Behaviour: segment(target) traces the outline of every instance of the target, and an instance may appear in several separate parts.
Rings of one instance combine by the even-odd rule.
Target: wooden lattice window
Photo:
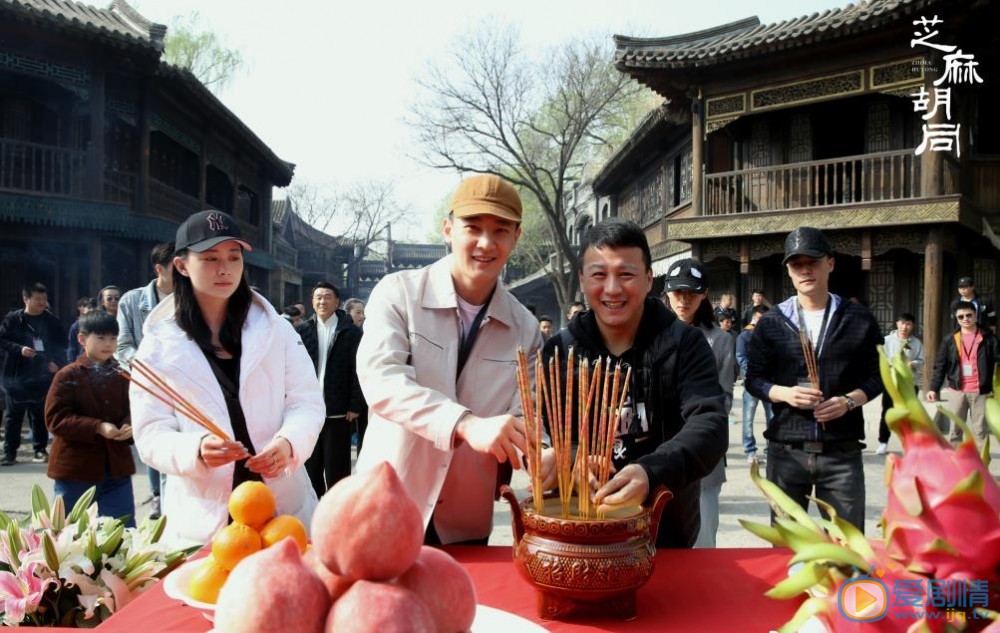
[[[892,147],[892,125],[889,104],[882,99],[869,104],[867,118],[866,141],[866,152],[871,153],[890,151]]]
[[[872,267],[869,279],[869,307],[880,327],[883,333],[892,331],[895,318],[895,274],[893,260],[877,260],[872,262]]]
[[[811,120],[809,114],[803,114],[792,115],[789,126],[789,138],[788,161],[790,163],[812,161],[813,154]]]

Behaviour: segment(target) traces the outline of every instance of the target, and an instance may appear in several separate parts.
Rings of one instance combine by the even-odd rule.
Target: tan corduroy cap
[[[510,183],[495,175],[476,175],[463,180],[452,197],[451,210],[455,217],[461,218],[475,215],[488,214],[520,223],[522,214],[522,205],[518,193]]]

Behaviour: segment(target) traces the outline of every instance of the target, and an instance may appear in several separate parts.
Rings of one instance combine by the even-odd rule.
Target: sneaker
[[[153,520],[159,519],[161,515],[160,498],[159,496],[152,496],[150,503],[151,509],[149,517]]]
[[[756,453],[750,453],[746,455],[747,459],[747,464],[752,464],[757,458],[757,457]]]
[[[16,464],[16,457],[9,455],[5,455],[3,459],[0,462],[0,466],[11,466]]]
[[[879,444],[875,452],[878,455],[886,455],[888,451],[887,443],[879,443]]]
[[[48,455],[46,451],[42,450],[40,451],[35,451],[33,457],[32,462],[37,463],[46,463],[48,460]]]

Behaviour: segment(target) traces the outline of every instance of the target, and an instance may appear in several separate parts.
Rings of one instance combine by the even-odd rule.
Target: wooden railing
[[[155,214],[181,220],[187,218],[190,214],[202,210],[204,206],[196,197],[190,196],[154,178],[150,177],[149,181],[150,211]]]
[[[103,186],[104,198],[107,201],[125,204],[131,207],[135,198],[136,176],[134,173],[110,169],[106,169],[104,175],[104,182]]]
[[[0,189],[41,193],[53,195],[77,197],[82,196],[87,164],[85,151],[0,138]]]
[[[904,150],[813,161],[711,174],[705,175],[704,215],[723,215],[751,212],[774,211],[866,202],[873,202],[920,197],[920,158],[911,150]]]

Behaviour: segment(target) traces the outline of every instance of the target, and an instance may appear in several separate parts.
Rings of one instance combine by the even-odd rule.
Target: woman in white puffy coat
[[[175,293],[160,303],[148,317],[137,356],[229,436],[227,440],[215,437],[177,411],[134,385],[130,391],[134,436],[142,460],[168,476],[161,507],[167,518],[165,540],[172,545],[207,543],[228,520],[228,499],[234,487],[245,480],[263,481],[275,494],[278,513],[295,515],[308,527],[317,499],[302,465],[312,452],[326,413],[321,392],[311,363],[298,335],[265,299],[251,290],[244,276],[243,252],[251,246],[241,239],[238,226],[231,216],[215,211],[194,214],[178,229],[174,265]]]

